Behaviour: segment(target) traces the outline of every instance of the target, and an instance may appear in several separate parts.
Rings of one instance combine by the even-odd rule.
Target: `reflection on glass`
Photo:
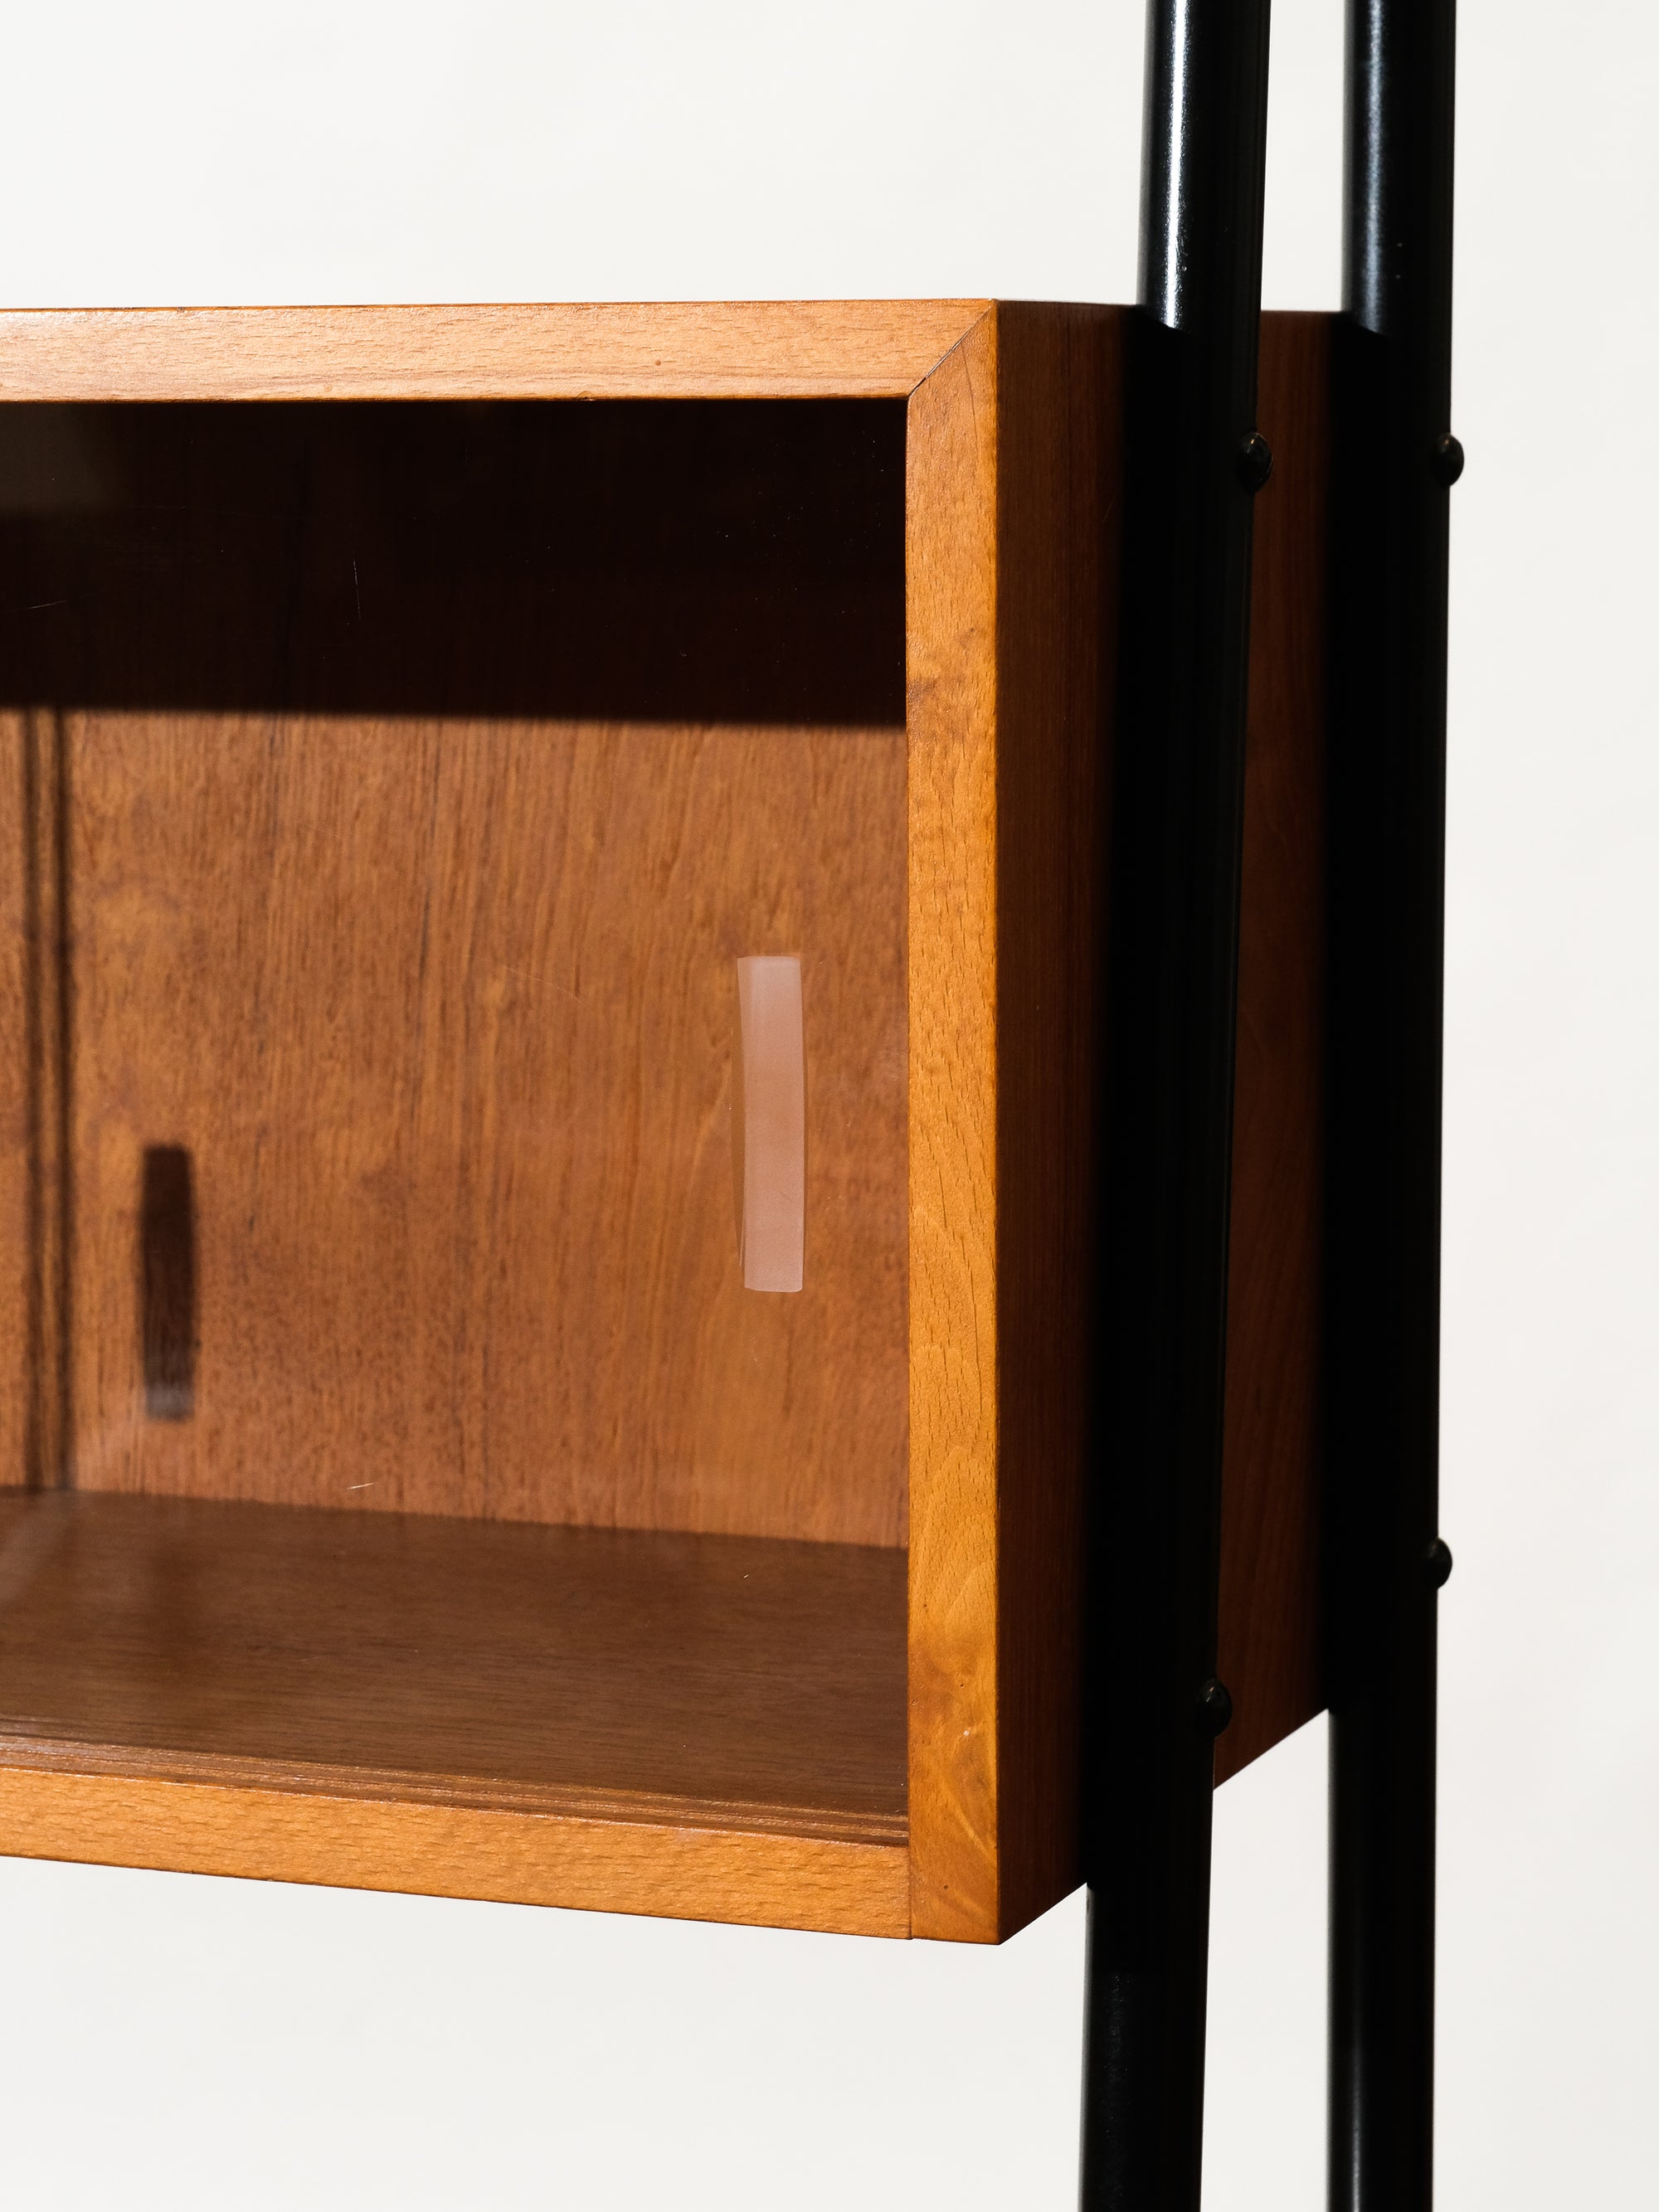
[[[803,1287],[805,1194],[805,1073],[800,962],[793,957],[754,956],[737,961],[741,1042],[739,1106],[735,1120],[742,1164],[741,1251],[745,1289],[796,1293]]]

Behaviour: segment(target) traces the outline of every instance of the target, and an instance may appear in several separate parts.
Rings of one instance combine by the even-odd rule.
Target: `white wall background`
[[[1454,2212],[1650,2206],[1659,1952],[1659,1732],[1650,1656],[1659,1573],[1659,750],[1655,702],[1659,32],[1637,0],[1464,0],[1461,28],[1456,423],[1471,458],[1454,501],[1443,1522],[1459,1563],[1443,1604],[1439,2192]],[[1140,0],[629,0],[601,9],[563,0],[295,0],[282,7],[58,3],[6,10],[7,113],[0,146],[0,303],[44,304],[985,293],[1117,299],[1133,293]],[[42,2212],[130,2208],[639,2212],[640,2207],[1059,2209],[1073,2202],[1082,1929],[1077,1899],[995,1954],[0,1861],[0,2196]],[[1214,2212],[1310,2212],[1322,2202],[1323,1744],[1317,1723],[1219,1795],[1206,2202]],[[1279,0],[1274,36],[1267,304],[1336,303],[1340,0]]]

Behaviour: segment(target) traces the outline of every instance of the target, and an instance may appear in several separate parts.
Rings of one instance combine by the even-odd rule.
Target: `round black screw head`
[[[1436,1589],[1443,1588],[1449,1578],[1453,1566],[1453,1556],[1449,1547],[1442,1539],[1437,1538],[1429,1548],[1425,1559],[1425,1573],[1431,1587]]]
[[[1456,483],[1463,471],[1465,462],[1464,450],[1460,441],[1449,432],[1437,439],[1431,451],[1431,469],[1436,483],[1449,489]]]
[[[1273,457],[1270,445],[1259,431],[1253,431],[1240,441],[1236,451],[1235,464],[1239,480],[1246,491],[1253,495],[1264,486],[1272,474]]]
[[[1212,1739],[1218,1737],[1229,1725],[1233,1716],[1232,1699],[1225,1686],[1218,1680],[1212,1679],[1204,1684],[1198,1694],[1196,1713],[1200,1732]]]

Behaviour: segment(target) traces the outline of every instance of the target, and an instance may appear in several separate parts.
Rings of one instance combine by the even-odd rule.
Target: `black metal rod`
[[[1098,1382],[1100,1418],[1092,1516],[1084,1819],[1090,1897],[1081,2201],[1085,2212],[1194,2212],[1199,2204],[1213,1742],[1228,1706],[1213,1678],[1251,520],[1265,450],[1254,434],[1260,296],[1268,22],[1267,0],[1152,0],[1149,15],[1139,303],[1129,326],[1124,586],[1115,763]]]
[[[1453,0],[1349,0],[1346,307],[1336,333],[1328,880],[1329,884],[1326,1380],[1328,1692],[1332,1710],[1329,2201],[1335,2212],[1426,2212],[1431,2198],[1437,1590],[1450,1565],[1437,1533],[1438,1309],[1448,489],[1462,463],[1449,426],[1454,30]]]

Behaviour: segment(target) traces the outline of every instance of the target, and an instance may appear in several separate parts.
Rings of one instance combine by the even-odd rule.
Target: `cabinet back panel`
[[[8,1115],[6,1206],[33,1221],[17,1285],[31,1371],[3,1376],[14,1480],[129,1492],[887,1544],[905,1537],[905,771],[902,723],[902,416],[883,405],[39,410],[33,447],[6,427],[11,606],[5,760],[22,898],[8,921],[6,1003],[29,1038],[27,1091]],[[743,1288],[732,1130],[738,958],[781,952],[800,958],[806,1079],[806,1261],[799,1295]]]

